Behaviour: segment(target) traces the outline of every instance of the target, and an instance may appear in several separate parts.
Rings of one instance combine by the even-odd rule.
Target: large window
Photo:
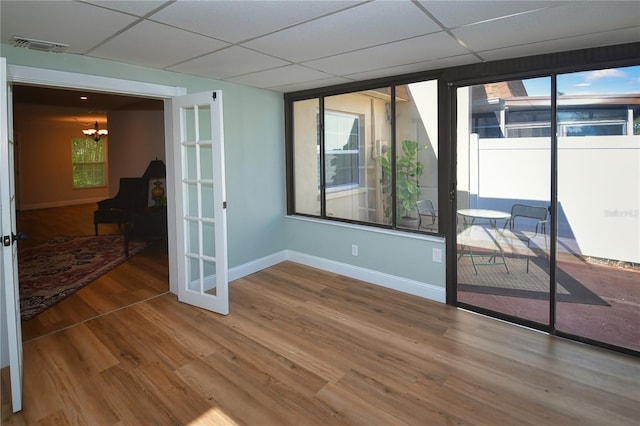
[[[105,176],[105,169],[104,140],[95,141],[90,138],[72,138],[72,158],[73,188],[87,188],[104,186],[106,181]]]
[[[347,221],[428,232],[437,232],[437,80],[431,80],[408,84],[383,87],[300,100],[292,102],[293,142],[292,140],[294,213]],[[431,206],[428,210],[422,209],[418,212],[418,204]]]

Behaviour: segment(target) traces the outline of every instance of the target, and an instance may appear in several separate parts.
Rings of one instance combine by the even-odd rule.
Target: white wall
[[[164,122],[163,109],[155,110],[135,110],[113,111],[108,113],[109,135],[108,155],[109,163],[108,175],[110,191],[110,196],[114,196],[118,191],[120,177],[141,177],[151,161],[157,158],[166,164],[165,149]]]
[[[580,137],[560,138],[558,142],[558,237],[575,241],[575,248],[581,255],[640,263],[640,136],[619,136],[597,137]],[[468,153],[462,153],[458,145],[459,154],[478,161],[469,162],[469,187],[471,198],[471,207],[492,208],[508,211],[514,202],[549,204],[551,183],[550,154],[550,140],[546,138],[477,139],[471,138]]]
[[[14,110],[14,126],[15,130],[18,162],[17,187],[19,206],[20,210],[26,210],[95,202],[115,195],[119,188],[119,178],[142,176],[150,161],[156,158],[164,160],[164,122],[162,110],[131,110],[110,112],[107,117],[99,122],[99,127],[109,129],[109,135],[106,140],[108,169],[106,186],[98,188],[74,189],[72,177],[71,138],[82,136],[81,130],[87,127],[73,118],[86,112],[67,108],[30,105],[18,105]]]
[[[558,155],[559,169],[558,179],[559,185],[558,191],[559,207],[566,217],[582,254],[594,257],[640,263],[640,136],[615,136],[605,137],[560,138]]]
[[[407,85],[413,101],[411,105],[411,120],[415,124],[415,134],[408,137],[403,134],[398,134],[397,141],[408,139],[417,140],[420,146],[428,147],[418,152],[418,160],[424,164],[424,172],[419,181],[421,193],[420,198],[431,200],[435,209],[439,210],[438,201],[438,140],[438,80],[431,80]],[[398,132],[410,127],[400,121],[398,116]]]
[[[108,188],[104,187],[99,188],[73,189],[73,183],[71,138],[82,136],[81,130],[86,127],[72,119],[76,111],[71,109],[66,110],[67,117],[61,120],[59,112],[64,108],[57,108],[58,114],[49,107],[19,105],[14,111],[14,128],[16,140],[17,169],[18,177],[16,184],[19,209],[24,210],[53,207],[97,201],[108,197]],[[105,123],[101,121],[100,125],[102,129]]]

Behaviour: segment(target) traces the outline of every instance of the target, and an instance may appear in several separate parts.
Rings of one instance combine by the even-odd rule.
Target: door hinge
[[[217,93],[215,92],[213,92],[212,95],[213,100],[215,101],[217,98]]]
[[[223,201],[223,209],[226,209],[227,207],[227,202],[225,201]]]

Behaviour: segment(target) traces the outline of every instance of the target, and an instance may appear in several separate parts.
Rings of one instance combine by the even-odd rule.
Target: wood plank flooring
[[[147,249],[67,298],[63,303],[55,305],[29,321],[22,323],[23,340],[28,341],[40,336],[57,331],[100,315],[135,303],[168,291],[168,265],[166,252],[163,247],[150,245]],[[93,212],[96,208],[96,203],[85,204],[34,210],[22,211],[17,214],[17,229],[29,236],[26,240],[20,241],[18,247],[19,251],[39,244],[51,238],[61,236],[94,235]],[[113,224],[100,224],[99,235],[119,234],[118,226]]]
[[[61,316],[85,303],[97,312],[56,330],[43,329],[24,342],[24,410],[12,416],[9,408],[8,369],[2,371],[2,425],[85,424],[89,425],[144,424],[168,425],[207,424],[238,425],[442,425],[457,424],[498,425],[635,425],[640,417],[640,364],[639,359],[521,328],[430,301],[289,262],[285,262],[230,283],[230,315],[222,316],[183,304],[159,285],[154,294],[142,289],[145,297],[117,307],[98,299],[117,300],[115,288],[125,288],[124,294],[159,280],[166,272],[166,258],[144,253],[106,275],[103,289],[77,300],[69,298],[56,306]]]

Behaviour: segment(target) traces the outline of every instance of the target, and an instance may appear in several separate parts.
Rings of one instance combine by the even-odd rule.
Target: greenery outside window
[[[72,160],[73,182],[73,188],[77,189],[84,188],[102,187],[106,185],[105,170],[105,143],[103,138],[97,142],[90,138],[81,138],[72,138]]]

